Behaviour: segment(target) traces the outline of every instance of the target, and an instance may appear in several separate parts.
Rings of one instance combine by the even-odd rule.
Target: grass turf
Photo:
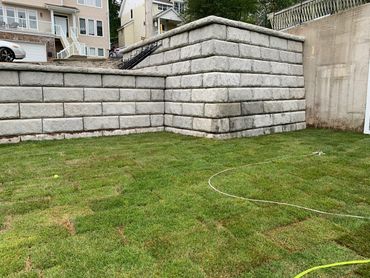
[[[221,190],[242,196],[289,202],[334,212],[370,216],[370,137],[360,134],[309,129],[304,131],[253,138],[218,141],[188,137],[165,133],[63,141],[26,143],[0,146],[0,277],[248,277],[291,277],[313,266],[340,261],[370,258],[370,221],[329,217],[291,208],[257,204],[225,197],[211,190],[207,184],[208,177],[223,169],[289,155],[300,155],[322,149],[327,155],[319,157],[297,158],[270,164],[238,169],[215,178],[212,182]],[[319,271],[306,277],[370,277],[370,265],[342,267]]]

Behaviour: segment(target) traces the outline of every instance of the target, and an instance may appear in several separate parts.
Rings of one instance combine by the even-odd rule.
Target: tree
[[[269,22],[268,19],[268,14],[270,13],[277,12],[281,10],[297,3],[301,2],[301,0],[259,0],[259,1],[256,13],[254,15],[254,23],[265,27],[271,27]]]
[[[282,9],[301,1],[302,0],[188,0],[186,12],[185,14],[187,21],[193,21],[207,16],[212,15],[228,18],[229,19],[247,22],[269,27],[269,23],[267,19],[267,15],[272,12],[276,12]]]
[[[256,11],[258,0],[187,0],[187,8],[185,14],[187,21],[192,21],[208,16],[213,15],[231,19],[236,20],[249,22],[252,16]]]
[[[118,41],[118,33],[117,29],[121,26],[120,18],[119,17],[119,13],[121,0],[109,0],[109,9],[110,27],[110,31],[111,43],[117,43]]]

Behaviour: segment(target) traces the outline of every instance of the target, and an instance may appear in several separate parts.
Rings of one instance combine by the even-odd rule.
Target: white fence
[[[274,30],[281,30],[296,26],[308,21],[309,21],[325,16],[329,15],[354,7],[370,2],[369,0],[308,0],[296,5],[275,13],[269,14],[269,19]]]

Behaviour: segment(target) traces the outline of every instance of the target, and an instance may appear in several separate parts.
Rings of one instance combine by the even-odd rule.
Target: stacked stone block
[[[112,72],[104,70],[100,73],[90,72],[81,73],[75,69],[62,72],[62,67],[55,72],[51,71],[44,71],[45,67],[29,66],[13,67],[9,70],[0,70],[0,137],[3,142],[7,142],[23,140],[70,138],[79,137],[126,134],[134,132],[155,131],[163,131],[164,113],[164,77],[159,76],[137,75],[130,74],[126,75],[119,71]]]
[[[169,36],[161,38],[161,47],[152,55],[135,67],[142,72],[159,72],[167,75],[165,97],[165,130],[186,134],[220,138],[224,138],[255,135],[303,129],[306,127],[305,120],[305,96],[303,70],[303,39],[282,33],[246,24],[214,17],[211,17],[192,24],[188,29],[185,25]],[[141,44],[128,49],[125,54],[125,59],[145,45]]]
[[[243,23],[213,17],[209,17],[183,26],[150,40],[125,49],[125,58],[131,56],[150,42],[161,41],[161,47],[153,54],[139,64],[134,71],[106,70],[44,66],[4,65],[0,70],[0,142],[27,140],[72,138],[90,136],[115,135],[151,131],[167,131],[196,136],[203,136],[211,138],[226,138],[250,136],[304,129],[306,125],[305,120],[305,95],[302,60],[303,42],[302,38]]]

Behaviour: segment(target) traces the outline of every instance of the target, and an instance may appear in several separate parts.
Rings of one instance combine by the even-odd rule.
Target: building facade
[[[173,29],[182,24],[184,20],[181,15],[185,9],[185,0],[123,0],[121,6],[120,12],[121,26],[119,29],[119,47],[126,47],[140,41]]]
[[[83,57],[106,58],[109,54],[108,50],[110,46],[109,13],[108,0],[46,0],[0,0],[0,40],[6,40],[15,42],[19,44],[26,50],[27,56],[23,61],[36,62],[45,62],[54,58],[63,59],[74,57]]]

